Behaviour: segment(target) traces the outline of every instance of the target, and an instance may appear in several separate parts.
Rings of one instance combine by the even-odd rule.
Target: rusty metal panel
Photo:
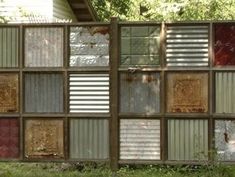
[[[19,156],[19,123],[18,119],[14,118],[7,118],[2,119],[1,117],[0,122],[0,158],[18,158]]]
[[[160,41],[160,26],[134,26],[132,27],[121,27],[121,64],[122,66],[129,65],[159,65],[159,61],[160,59],[159,55]]]
[[[207,160],[208,158],[208,121],[206,120],[196,120],[198,119],[191,120],[187,120],[171,119],[169,120],[168,121],[168,160]]]
[[[160,145],[160,120],[151,120],[135,119],[131,119],[127,120],[123,119],[120,122],[120,159],[124,159],[153,160],[160,160],[160,154],[161,150]]]
[[[235,87],[235,72],[216,72],[215,77],[215,109],[216,113],[235,113],[235,105],[234,103],[235,95],[234,91]]]
[[[108,159],[109,157],[109,129],[108,120],[96,119],[74,119],[70,121],[70,158],[73,159]]]
[[[120,78],[121,82],[120,83],[120,112],[125,113],[144,113],[148,114],[157,113],[160,111],[160,74],[158,73],[121,73]]]
[[[208,37],[209,39],[208,30],[208,25],[192,25],[194,26],[183,25],[177,26],[179,25],[175,26],[167,26],[166,37],[166,54],[167,66],[208,66],[208,56],[209,58],[208,49]]]
[[[208,110],[208,74],[206,73],[195,73],[189,72],[191,73],[168,73],[167,78],[167,112],[179,113],[182,112],[186,113],[187,112],[196,112],[200,113],[209,111]]]
[[[56,28],[49,27],[41,28],[43,27],[31,28],[27,27],[25,30],[25,52],[24,50],[25,58],[25,66],[28,67],[62,67],[63,65],[63,33],[63,28],[56,27]]]
[[[104,26],[105,27],[101,27],[97,26],[98,27],[71,27],[70,30],[70,66],[109,66],[109,28]]]
[[[108,113],[109,111],[109,74],[100,74],[96,73],[98,74],[70,74],[69,83],[69,96],[70,94],[69,104],[70,112],[73,113]]]
[[[64,135],[63,124],[63,120],[48,120],[45,118],[42,119],[37,119],[31,120],[29,119],[25,121],[25,153],[25,157],[28,158],[63,158],[64,156]]]
[[[31,73],[29,74],[25,74],[24,78],[25,80],[24,91],[24,95],[25,101],[24,108],[25,112],[45,113],[62,112],[63,112],[63,80],[63,75],[61,74],[47,74],[35,73]]]
[[[19,102],[18,97],[18,74],[14,74],[7,73],[3,74],[0,74],[0,112],[9,112],[7,113],[14,112],[18,112],[19,105],[18,107]]]
[[[1,27],[0,30],[0,67],[18,67],[18,34],[19,36],[18,28],[8,27]]]
[[[234,161],[235,159],[235,148],[234,144],[235,140],[235,121],[233,120],[216,120],[215,123],[215,147],[217,151],[216,157],[218,160],[227,161]]]

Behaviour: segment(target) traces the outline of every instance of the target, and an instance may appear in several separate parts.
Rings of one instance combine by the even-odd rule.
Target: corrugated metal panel
[[[30,120],[26,120],[25,125],[25,156],[27,158],[63,158],[64,156],[64,135],[63,120],[46,120],[46,118],[42,118],[44,119]]]
[[[58,28],[47,27],[43,28],[39,27],[41,28],[26,28],[25,31],[25,66],[28,67],[59,67],[63,66],[63,28]]]
[[[0,158],[18,158],[19,156],[19,122],[18,120],[14,118],[14,119],[11,118],[3,119],[1,117],[0,122]]]
[[[136,120],[132,119],[130,120],[121,120],[120,123],[120,159],[133,159],[160,160],[160,120]]]
[[[159,73],[121,73],[120,79],[121,79],[121,89],[120,111],[124,113],[144,113],[148,114],[157,113],[160,111],[160,77]]]
[[[206,120],[175,120],[171,119],[173,120],[168,120],[168,160],[204,160],[208,159],[208,121]]]
[[[70,30],[70,66],[108,66],[109,64],[109,28],[107,27],[102,27],[96,26],[98,27],[71,27]]]
[[[235,85],[235,72],[216,72],[215,77],[215,88],[216,112],[219,113],[235,113],[235,91],[234,93]]]
[[[1,27],[0,30],[0,67],[18,67],[18,32],[18,28],[12,28],[14,27],[9,28]]]
[[[217,156],[215,157],[219,160],[228,161],[234,161],[235,159],[235,145],[234,147],[235,139],[235,121],[233,120],[216,120],[215,123],[215,147],[217,151]]]
[[[166,54],[167,66],[208,66],[208,26],[204,25],[199,25],[201,26],[196,25],[198,26],[168,26],[167,28],[166,43]]]
[[[109,129],[108,120],[94,119],[74,119],[70,121],[70,158],[75,159],[75,158],[80,159],[105,159],[109,158]]]
[[[25,105],[25,109],[24,107],[25,112],[42,112],[46,113],[59,112],[63,112],[63,78],[62,74],[42,74],[36,73],[34,74],[25,74],[25,86],[24,91]]]
[[[70,100],[69,105],[71,114],[72,113],[108,113],[109,111],[109,75],[107,74],[70,74],[69,83],[69,88]]]

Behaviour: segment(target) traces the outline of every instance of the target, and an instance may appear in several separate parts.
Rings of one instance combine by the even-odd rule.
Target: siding
[[[109,111],[109,75],[107,74],[70,74],[69,83],[69,96],[70,94],[69,104],[70,112],[73,113],[108,113]]]
[[[24,97],[25,99],[25,112],[33,112],[40,113],[38,112],[48,113],[59,112],[63,112],[63,78],[61,74],[25,74],[25,89],[24,87],[25,93]]]
[[[235,113],[235,91],[234,93],[235,85],[235,72],[216,72],[215,77],[215,89],[216,113]]]
[[[5,28],[1,27],[0,30],[0,67],[18,67],[18,46],[18,28]]]
[[[70,158],[75,159],[107,159],[109,156],[109,129],[108,120],[88,119],[74,119],[70,121]]]
[[[167,66],[208,66],[208,26],[206,25],[196,25],[194,26],[168,26],[167,29],[166,34],[167,32],[166,41],[166,54]]]
[[[173,120],[168,120],[168,160],[204,160],[208,159],[208,121],[206,120],[175,120],[171,119]]]
[[[160,160],[160,120],[136,120],[132,119],[134,120],[121,120],[120,123],[120,159],[132,159],[151,160]]]

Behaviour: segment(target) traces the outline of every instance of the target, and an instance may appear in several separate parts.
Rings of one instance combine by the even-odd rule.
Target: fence
[[[112,169],[117,169],[119,164],[140,163],[146,164],[197,163],[212,160],[235,162],[235,148],[233,144],[235,140],[235,75],[235,22],[201,22],[179,23],[162,23],[148,22],[140,23],[122,22],[112,19],[110,23],[45,24],[28,24],[0,25],[0,32],[0,143],[0,159],[5,160],[28,161],[105,161],[110,162]]]

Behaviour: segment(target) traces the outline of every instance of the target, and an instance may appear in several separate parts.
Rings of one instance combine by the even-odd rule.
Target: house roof
[[[90,0],[67,0],[71,7],[78,21],[82,22],[87,21],[85,22],[94,21],[98,21],[98,17],[95,10],[94,9]]]

